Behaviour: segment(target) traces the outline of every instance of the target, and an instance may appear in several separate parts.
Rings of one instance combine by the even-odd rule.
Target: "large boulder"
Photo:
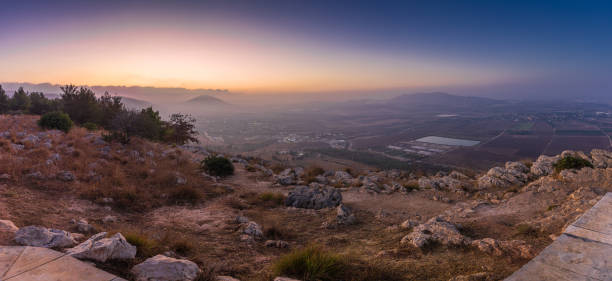
[[[425,223],[415,227],[411,233],[402,238],[401,244],[409,244],[414,246],[420,248],[431,242],[436,242],[445,245],[464,245],[470,243],[470,239],[462,235],[453,224],[438,217],[434,217]]]
[[[101,262],[105,262],[112,259],[133,259],[137,253],[137,248],[129,243],[127,241],[119,232],[111,237],[106,238],[107,232],[101,232],[89,238],[89,239],[73,248],[67,250],[67,254],[79,259],[84,259],[93,260]]]
[[[71,247],[75,245],[76,241],[72,235],[66,231],[55,229],[50,229],[39,226],[27,226],[18,230],[15,234],[15,240],[19,245],[50,248],[60,248]]]
[[[299,208],[314,209],[318,209],[338,206],[342,200],[342,194],[335,188],[327,186],[325,187],[317,187],[299,186],[289,192],[284,205]]]
[[[542,155],[538,157],[538,158],[532,165],[530,169],[531,172],[534,176],[539,177],[548,175],[553,173],[554,169],[553,165],[559,160],[559,156],[550,156]]]
[[[195,280],[200,272],[200,270],[196,264],[188,260],[171,258],[163,255],[156,255],[133,267],[131,271],[136,281],[191,281]]]

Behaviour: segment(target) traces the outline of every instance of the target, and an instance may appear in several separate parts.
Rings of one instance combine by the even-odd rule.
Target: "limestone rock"
[[[285,201],[285,205],[298,208],[314,209],[318,209],[338,206],[342,200],[342,195],[336,188],[330,187],[322,187],[318,188],[305,186],[299,186],[290,192]]]
[[[259,238],[263,236],[263,232],[260,226],[256,223],[252,221],[248,221],[250,222],[245,223],[242,230],[243,233],[250,236],[254,238]]]
[[[196,264],[188,260],[171,258],[163,255],[156,255],[133,267],[131,271],[134,276],[136,281],[191,281],[195,280],[200,272],[200,270]]]
[[[495,187],[507,187],[515,185],[521,185],[525,183],[529,180],[529,175],[528,177],[529,170],[523,163],[517,162],[507,162],[504,167],[495,167],[491,169],[484,175],[478,179],[478,185],[479,189],[483,189]]]
[[[462,235],[453,224],[438,217],[434,217],[425,223],[415,227],[411,233],[402,238],[401,244],[410,244],[416,247],[420,248],[430,242],[437,242],[446,245],[462,245],[470,243],[470,239]]]
[[[69,232],[56,229],[49,229],[39,226],[27,226],[18,230],[15,234],[15,240],[19,245],[50,248],[60,248],[71,247],[75,245],[76,241]]]
[[[107,234],[106,232],[101,232],[89,238],[89,239],[73,248],[67,250],[67,254],[79,259],[87,259],[102,262],[113,259],[133,259],[135,256],[137,251],[136,247],[128,243],[126,239],[119,233],[116,234],[109,238],[105,238]]]
[[[535,254],[533,248],[522,240],[500,241],[490,238],[481,239],[472,241],[472,246],[476,247],[480,250],[486,253],[496,256],[500,256],[505,255],[514,257],[518,257],[528,259],[533,258]]]
[[[8,220],[0,220],[0,232],[7,232],[14,233],[18,231],[19,229],[12,221]]]
[[[538,158],[532,165],[530,169],[531,173],[535,176],[539,177],[548,175],[553,173],[554,168],[553,167],[554,163],[555,163],[559,160],[559,156],[550,156],[542,155],[538,157]]]
[[[337,212],[336,220],[339,225],[350,225],[355,223],[356,222],[356,218],[351,210],[343,204],[341,204],[336,208]]]
[[[296,172],[292,169],[286,169],[279,174],[275,176],[275,179],[278,184],[286,186],[287,185],[293,185],[297,184],[298,176]]]
[[[608,168],[608,167],[612,168],[612,152],[611,152],[607,150],[597,149],[593,149],[591,152],[592,163],[595,168]]]

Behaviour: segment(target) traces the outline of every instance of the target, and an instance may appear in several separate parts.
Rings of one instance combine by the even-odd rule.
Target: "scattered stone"
[[[41,180],[45,179],[44,175],[39,171],[36,171],[25,175],[26,178],[28,179]]]
[[[88,223],[88,221],[84,219],[78,219],[80,220],[76,221],[77,229],[79,232],[86,233],[92,232],[94,229],[94,227]]]
[[[107,224],[109,223],[113,223],[117,221],[117,218],[116,217],[111,215],[106,215],[108,216],[105,216],[102,220],[103,223]]]
[[[260,226],[256,223],[252,221],[248,221],[250,222],[245,223],[242,230],[243,233],[250,236],[254,238],[259,238],[263,236],[263,232]]]
[[[74,174],[72,172],[68,171],[61,171],[55,176],[60,180],[66,182],[74,181],[76,178]]]
[[[289,192],[284,205],[299,208],[314,209],[318,209],[338,206],[342,200],[342,195],[338,190],[332,187],[324,187],[316,188],[305,186],[299,186]]]
[[[343,204],[341,204],[336,208],[337,212],[336,220],[339,225],[351,225],[355,223],[356,223],[356,218],[351,210]]]
[[[103,262],[114,259],[134,259],[137,251],[136,247],[128,243],[126,239],[119,233],[116,234],[109,238],[105,238],[107,234],[106,232],[101,232],[89,238],[89,239],[73,248],[67,250],[67,254],[79,259],[85,259]]]
[[[196,264],[188,260],[171,258],[163,255],[156,255],[133,267],[131,271],[134,276],[136,281],[191,281],[195,280],[201,271]]]
[[[18,230],[15,234],[15,240],[19,245],[50,248],[60,248],[71,247],[76,244],[76,240],[72,237],[71,233],[62,230],[54,229],[49,229],[39,226],[27,226]]]
[[[282,248],[288,248],[289,246],[290,245],[286,242],[281,240],[267,240],[264,245],[267,247]]]
[[[3,173],[5,174],[0,174],[0,180],[10,180],[11,176],[9,174]]]

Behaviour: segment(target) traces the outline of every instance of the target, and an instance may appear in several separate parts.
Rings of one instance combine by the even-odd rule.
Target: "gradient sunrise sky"
[[[197,88],[220,88],[246,92],[295,92],[388,89],[428,89],[501,85],[550,83],[571,84],[594,92],[610,87],[612,58],[612,5],[609,1],[270,1],[0,1],[0,82],[69,83],[92,85],[130,85]]]

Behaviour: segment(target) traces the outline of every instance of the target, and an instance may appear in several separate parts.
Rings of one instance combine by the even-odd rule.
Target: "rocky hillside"
[[[357,172],[347,171],[327,171],[314,167],[281,167],[258,159],[231,156],[236,174],[225,178],[211,176],[199,170],[199,162],[210,153],[199,147],[174,147],[136,139],[127,145],[105,142],[99,131],[89,132],[78,127],[67,134],[57,131],[42,131],[36,125],[36,116],[0,116],[0,244],[5,245],[26,245],[55,248],[130,280],[272,280],[279,276],[308,280],[500,280],[512,273],[554,240],[566,225],[591,207],[607,191],[612,191],[612,152],[599,150],[588,153],[567,151],[555,156],[541,156],[534,162],[509,162],[482,175],[456,172],[420,176],[400,171]],[[323,273],[303,268],[303,257],[325,257],[332,269]],[[577,170],[559,165],[564,159],[584,159],[590,164]]]

